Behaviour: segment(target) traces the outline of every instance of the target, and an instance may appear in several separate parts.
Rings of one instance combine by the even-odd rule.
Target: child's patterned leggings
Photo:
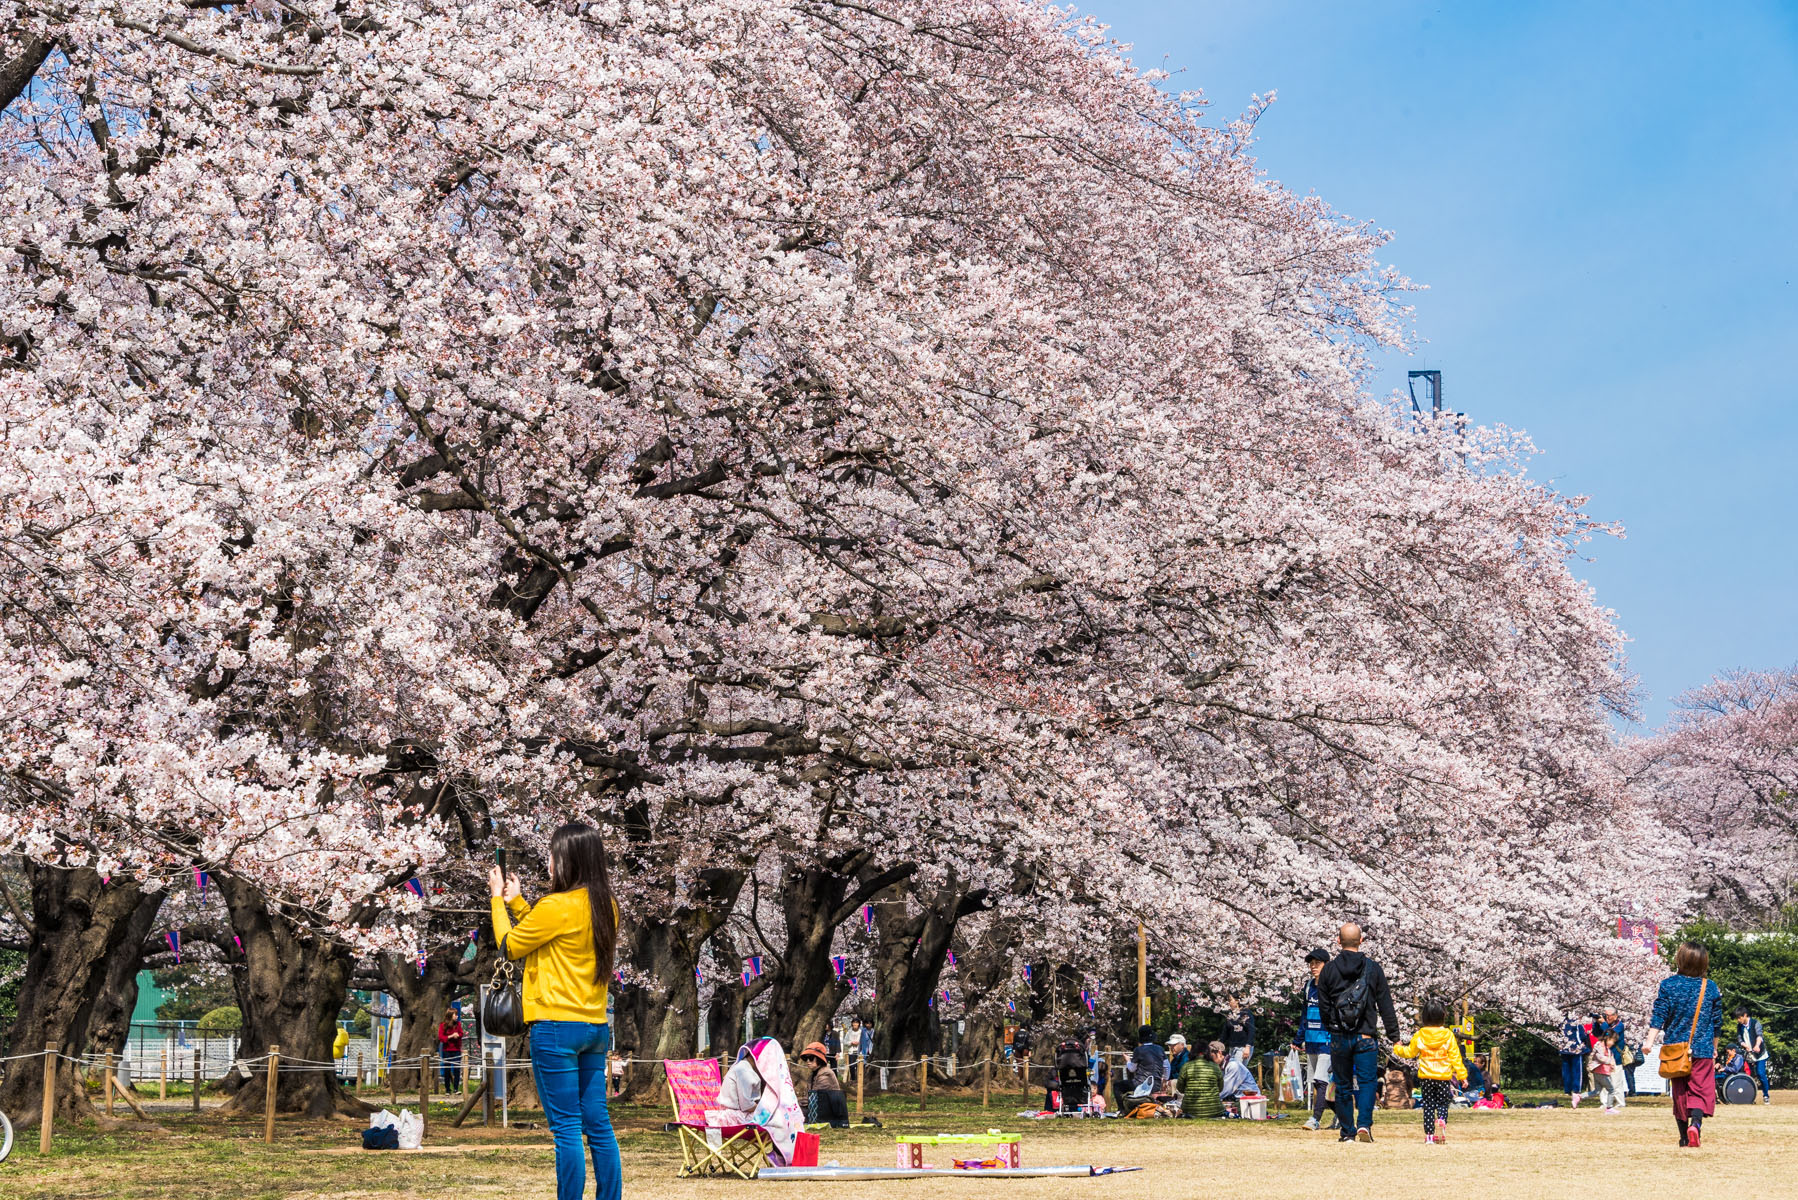
[[[1428,1135],[1434,1135],[1438,1119],[1446,1125],[1446,1118],[1452,1094],[1450,1082],[1446,1080],[1421,1079],[1420,1084],[1424,1131]]]

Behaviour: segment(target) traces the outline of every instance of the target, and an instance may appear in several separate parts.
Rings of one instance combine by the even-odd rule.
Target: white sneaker
[[[1320,1127],[1320,1123],[1318,1118],[1314,1116],[1309,1119],[1305,1122],[1304,1127],[1307,1131],[1318,1131]]]

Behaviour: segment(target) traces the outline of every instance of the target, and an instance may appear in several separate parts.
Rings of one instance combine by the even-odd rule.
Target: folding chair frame
[[[772,1146],[772,1142],[766,1132],[757,1127],[744,1127],[720,1131],[720,1143],[714,1147],[707,1139],[707,1129],[682,1124],[678,1127],[684,1163],[676,1175],[681,1178],[710,1175],[731,1175],[747,1180],[755,1179]]]
[[[763,1163],[773,1148],[773,1141],[767,1131],[756,1126],[741,1126],[715,1129],[691,1123],[688,1115],[683,1113],[671,1079],[667,1085],[681,1147],[683,1163],[676,1177],[728,1175],[747,1180],[756,1178]],[[715,1146],[708,1138],[708,1133],[716,1133],[720,1140]]]

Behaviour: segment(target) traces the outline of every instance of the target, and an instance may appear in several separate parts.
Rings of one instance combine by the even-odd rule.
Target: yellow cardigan
[[[1467,1081],[1466,1067],[1453,1031],[1444,1026],[1429,1026],[1417,1029],[1409,1043],[1394,1048],[1393,1052],[1396,1056],[1418,1060],[1418,1074],[1421,1079]]]
[[[590,905],[586,888],[546,895],[533,906],[518,898],[507,903],[497,896],[490,899],[495,936],[508,958],[525,960],[522,987],[523,1015],[526,1022],[545,1020],[606,1024],[609,981],[596,978],[596,962]]]

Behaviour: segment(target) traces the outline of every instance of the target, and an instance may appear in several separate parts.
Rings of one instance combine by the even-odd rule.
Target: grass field
[[[1447,1145],[1424,1146],[1415,1113],[1379,1113],[1372,1145],[1337,1145],[1334,1133],[1306,1133],[1295,1119],[1260,1122],[1027,1121],[1015,1118],[1016,1096],[983,1112],[978,1101],[935,1096],[928,1114],[899,1099],[870,1105],[885,1127],[824,1132],[822,1161],[890,1166],[894,1132],[966,1132],[994,1126],[1022,1133],[1024,1163],[1141,1166],[1142,1172],[1099,1179],[945,1179],[823,1184],[678,1180],[675,1136],[662,1131],[666,1110],[617,1105],[627,1196],[637,1200],[726,1200],[748,1191],[772,1193],[777,1200],[954,1200],[971,1194],[1035,1200],[1166,1200],[1216,1196],[1237,1200],[1374,1195],[1384,1200],[1453,1196],[1590,1200],[1594,1195],[1798,1197],[1798,1093],[1784,1093],[1770,1106],[1724,1107],[1708,1122],[1703,1150],[1679,1150],[1666,1101],[1646,1100],[1613,1117],[1593,1109],[1456,1113]],[[134,1124],[112,1131],[60,1129],[51,1156],[41,1158],[32,1132],[0,1168],[0,1197],[39,1200],[439,1200],[553,1200],[553,1157],[539,1113],[517,1114],[524,1127],[450,1130],[447,1108],[435,1109],[425,1151],[365,1153],[353,1124],[282,1122],[273,1147],[261,1143],[261,1125],[171,1110],[154,1113],[160,1128]]]

